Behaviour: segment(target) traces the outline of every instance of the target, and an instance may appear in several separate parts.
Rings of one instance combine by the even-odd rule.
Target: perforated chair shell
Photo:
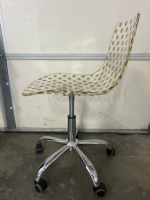
[[[118,84],[123,75],[127,65],[134,40],[140,16],[139,12],[136,16],[131,19],[117,23],[113,35],[109,48],[106,59],[100,69],[95,72],[91,74],[87,74],[83,75],[81,74],[57,73],[48,75],[38,79],[33,82],[26,87],[23,91],[23,96],[27,96],[46,93],[61,93],[65,95],[72,93],[79,95],[83,94],[96,95],[104,94],[108,92]]]

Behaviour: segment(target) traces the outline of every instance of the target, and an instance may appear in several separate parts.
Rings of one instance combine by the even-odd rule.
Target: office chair
[[[43,140],[58,143],[64,146],[46,159],[42,163],[39,168],[34,181],[35,186],[35,190],[40,193],[46,189],[47,185],[46,181],[43,179],[41,177],[44,171],[58,158],[69,149],[70,151],[74,150],[85,166],[92,180],[93,184],[93,189],[97,196],[101,197],[105,195],[106,191],[105,183],[99,182],[97,172],[94,166],[84,153],[80,149],[78,146],[81,145],[103,144],[107,146],[107,151],[106,151],[109,156],[113,156],[115,153],[115,149],[111,147],[109,143],[103,140],[98,139],[90,140],[78,140],[78,131],[76,127],[76,117],[74,114],[74,100],[76,95],[98,95],[105,94],[115,87],[119,82],[123,75],[127,65],[132,47],[137,28],[138,22],[139,22],[140,14],[138,14],[131,19],[121,22],[117,23],[106,58],[103,64],[100,69],[95,72],[91,74],[82,74],[58,73],[47,75],[34,81],[24,89],[23,94],[25,96],[47,93],[48,94],[55,93],[59,93],[69,96],[69,104],[68,127],[68,139],[65,140],[60,138],[48,136],[41,137],[37,142],[35,152],[39,153],[43,152],[42,142]]]

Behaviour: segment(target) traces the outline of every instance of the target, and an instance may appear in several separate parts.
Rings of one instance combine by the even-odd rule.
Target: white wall
[[[120,0],[86,0],[82,1],[76,0],[64,0],[60,1],[56,0],[0,0],[8,51],[10,53],[106,53],[111,39],[114,28],[117,22],[123,20],[133,17],[137,12],[141,13],[141,17],[138,28],[133,48],[132,53],[150,53],[150,0]],[[118,86],[111,91],[106,95],[95,96],[93,97],[86,96],[77,97],[75,103],[75,113],[77,116],[77,127],[86,128],[147,128],[150,121],[150,94],[149,90],[150,86],[150,61],[130,61],[124,76]],[[89,73],[94,71],[100,67],[102,63],[101,61],[10,61],[10,67],[12,78],[13,90],[16,109],[17,123],[19,127],[37,127],[66,128],[67,124],[68,106],[68,98],[61,95],[51,94],[53,95],[38,95],[27,97],[22,96],[22,91],[27,84],[41,76],[55,72],[85,73]]]

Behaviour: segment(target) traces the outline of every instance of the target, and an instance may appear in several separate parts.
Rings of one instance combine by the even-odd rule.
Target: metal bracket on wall
[[[12,98],[10,86],[8,70],[7,65],[7,61],[5,57],[5,50],[4,45],[2,31],[0,26],[0,84],[2,97],[2,101],[5,115],[5,119],[7,124],[7,128],[10,129],[14,129],[16,128],[16,124],[14,112],[12,100]]]
[[[148,126],[148,134],[150,134],[150,123]]]
[[[38,53],[40,54],[32,53],[25,53],[27,54],[19,53],[6,53],[6,59],[9,60],[105,60],[107,55],[107,54],[75,54],[48,54]],[[139,54],[131,54],[129,60],[150,60],[150,54],[146,53],[147,54],[143,53]]]

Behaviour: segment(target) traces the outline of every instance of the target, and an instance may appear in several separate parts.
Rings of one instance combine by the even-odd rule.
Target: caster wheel
[[[39,144],[37,144],[35,149],[36,153],[40,153],[43,152],[43,147],[41,143]]]
[[[115,152],[115,149],[113,148],[111,149],[107,148],[107,155],[114,156]]]
[[[100,186],[98,187],[94,187],[93,185],[93,190],[96,194],[97,196],[102,197],[106,194],[107,191],[106,190],[105,184],[101,182],[100,181]]]
[[[40,179],[38,182],[34,181],[35,186],[35,190],[39,193],[41,193],[47,188],[47,184],[45,180],[44,179]]]

